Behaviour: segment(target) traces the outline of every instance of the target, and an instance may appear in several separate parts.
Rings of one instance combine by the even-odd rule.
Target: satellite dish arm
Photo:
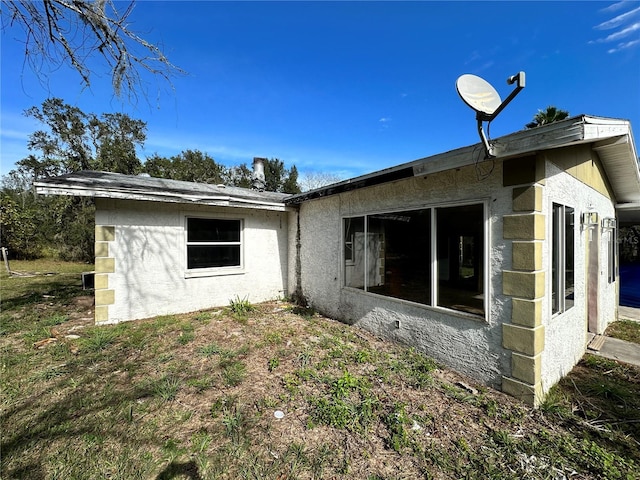
[[[482,142],[484,146],[487,157],[493,156],[493,150],[484,132],[483,125],[483,119],[479,112],[476,118],[477,120],[477,125],[478,133]]]
[[[479,136],[485,148],[486,158],[490,158],[495,156],[495,150],[487,138],[484,132],[483,125],[484,121],[490,122],[498,116],[501,112],[515,97],[525,86],[525,72],[521,71],[519,73],[512,76],[507,79],[507,83],[510,85],[517,82],[517,86],[503,102],[498,107],[491,115],[484,112],[477,111],[476,117]]]
[[[507,84],[511,85],[512,84],[517,82],[517,86],[510,94],[491,115],[484,119],[487,121],[491,121],[498,116],[501,112],[515,97],[525,86],[526,80],[524,71],[520,71],[519,73],[512,76],[507,79]]]
[[[490,122],[498,116],[501,112],[515,97],[525,86],[525,72],[521,71],[516,74],[511,76],[507,80],[507,84],[511,85],[517,83],[516,87],[505,100],[500,103],[496,109],[495,104],[500,101],[500,97],[493,87],[481,78],[468,74],[460,76],[456,82],[456,87],[462,100],[476,112],[477,128],[480,137],[486,152],[486,158],[496,157],[496,149],[490,143],[483,129],[483,122]]]

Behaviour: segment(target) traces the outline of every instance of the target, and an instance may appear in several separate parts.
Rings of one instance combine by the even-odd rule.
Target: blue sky
[[[199,149],[226,166],[250,163],[254,156],[277,158],[305,172],[324,172],[348,178],[478,142],[474,112],[461,101],[455,90],[456,77],[465,73],[477,74],[492,83],[503,99],[512,91],[505,79],[521,70],[526,72],[527,86],[491,124],[491,138],[523,129],[537,111],[551,104],[570,112],[627,119],[640,132],[640,2],[543,1],[531,2],[190,2],[138,1],[129,19],[130,27],[150,42],[160,43],[170,60],[188,73],[173,79],[173,91],[166,83],[147,76],[149,94],[135,103],[113,97],[107,66],[95,63],[91,89],[82,89],[77,73],[63,67],[47,73],[45,85],[24,64],[23,47],[17,40],[20,32],[7,28],[1,34],[0,143],[3,175],[28,154],[26,137],[40,126],[21,112],[54,95],[88,113],[122,112],[147,122],[147,140],[140,154],[143,160],[155,153],[169,157],[187,149]]]

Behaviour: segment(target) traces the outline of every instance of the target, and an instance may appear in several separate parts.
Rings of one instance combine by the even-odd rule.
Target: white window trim
[[[575,290],[576,286],[575,271],[575,264],[576,244],[578,240],[578,236],[576,232],[576,225],[578,221],[578,215],[576,207],[562,202],[551,201],[550,230],[549,234],[550,242],[549,267],[550,278],[549,291],[551,293],[549,307],[552,318],[560,316],[572,309],[575,305]],[[574,218],[573,235],[574,269],[574,303],[567,308],[566,303],[566,240],[565,217],[567,208],[573,209]],[[559,272],[558,270],[556,279],[553,275],[553,251],[559,247],[558,257]],[[558,311],[554,312],[553,292],[554,286],[558,288]],[[554,225],[553,213],[556,205],[560,207],[560,215]],[[554,229],[559,229],[558,234],[557,245],[554,240]]]
[[[369,211],[341,216],[341,263],[340,267],[341,283],[341,288],[376,298],[439,312],[454,316],[475,320],[481,319],[488,323],[490,312],[491,285],[490,280],[491,276],[490,272],[491,232],[490,199],[485,198],[458,202],[445,202],[434,204],[420,205],[404,208],[400,207],[391,209]],[[375,215],[414,211],[431,209],[431,274],[432,278],[431,285],[431,305],[409,301],[404,299],[373,293],[360,288],[345,286],[345,219],[365,217],[364,230],[366,236],[368,227],[367,217]],[[479,315],[437,305],[437,276],[438,272],[437,255],[437,240],[436,217],[435,211],[440,208],[456,207],[479,204],[483,205],[484,227],[484,250],[483,254],[484,270],[483,279],[484,283],[483,300],[484,315]],[[365,287],[368,280],[368,272],[365,267]]]
[[[244,237],[245,223],[244,218],[235,217],[222,214],[209,215],[201,214],[193,214],[185,213],[183,216],[183,252],[184,278],[196,278],[216,276],[239,275],[246,273],[245,266],[245,257],[244,253],[245,247],[245,235]],[[235,266],[200,268],[190,269],[187,267],[188,263],[188,245],[201,244],[236,245],[240,245],[240,265]],[[240,242],[196,242],[188,243],[188,219],[195,218],[215,220],[235,220],[240,222]]]
[[[618,273],[619,256],[618,245],[618,230],[617,225],[608,229],[604,233],[607,237],[607,243],[606,247],[607,253],[607,282],[609,285],[614,283],[617,281]]]

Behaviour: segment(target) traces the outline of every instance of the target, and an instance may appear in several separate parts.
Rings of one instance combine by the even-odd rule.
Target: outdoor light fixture
[[[590,211],[582,213],[581,218],[581,225],[583,230],[595,228],[598,224],[598,216],[597,212],[593,211]]]
[[[603,218],[601,224],[602,231],[613,230],[616,228],[617,223],[615,218],[611,217],[606,217],[608,218]]]

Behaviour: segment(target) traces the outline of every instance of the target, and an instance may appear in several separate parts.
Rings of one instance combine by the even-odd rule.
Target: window
[[[432,306],[438,306],[480,315],[484,315],[485,227],[485,204],[475,204],[452,207],[439,207],[374,214],[344,219],[344,285],[377,294]]]
[[[572,307],[574,302],[574,209],[560,204],[553,204],[552,221],[552,313],[561,313]]]
[[[242,263],[241,238],[242,224],[241,220],[198,218],[187,218],[187,269],[199,269],[225,267],[239,267]]]
[[[437,219],[438,289],[438,305],[458,310],[481,314],[483,313],[484,297],[483,293],[484,289],[484,212],[483,205],[471,205],[436,209]]]
[[[617,236],[617,232],[615,219],[611,218],[603,219],[603,230],[607,243],[607,273],[608,283],[613,283],[616,281],[617,271],[617,242],[618,244]]]

